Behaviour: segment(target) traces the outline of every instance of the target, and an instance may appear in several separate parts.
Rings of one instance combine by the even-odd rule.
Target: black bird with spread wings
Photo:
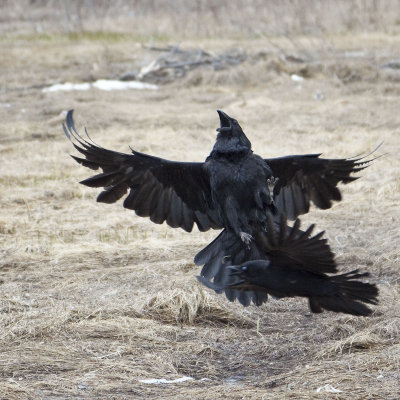
[[[259,235],[266,231],[270,215],[275,215],[276,224],[280,221],[279,215],[285,215],[292,220],[308,211],[311,202],[321,209],[330,208],[333,201],[341,201],[341,194],[337,186],[339,182],[348,183],[358,178],[350,175],[365,168],[373,160],[364,157],[345,159],[324,159],[318,154],[287,156],[280,158],[264,159],[253,153],[250,142],[236,120],[219,110],[220,125],[216,141],[210,154],[204,162],[181,162],[171,161],[141,153],[132,149],[132,154],[125,154],[103,148],[92,141],[86,131],[86,137],[81,136],[74,127],[72,110],[67,114],[64,132],[84,158],[71,156],[79,163],[93,170],[101,168],[103,172],[81,182],[85,186],[105,188],[97,197],[98,202],[113,203],[125,196],[123,206],[136,212],[138,216],[147,217],[159,224],[165,222],[172,227],[179,227],[190,233],[195,223],[200,231],[211,229],[223,229],[219,236],[195,256],[195,264],[204,265],[200,275],[209,280],[213,278],[216,285],[226,266],[227,257],[236,264],[255,259],[268,259],[268,253],[259,243]],[[253,303],[260,305],[267,299],[265,291],[226,289],[225,293],[230,300],[238,299],[244,306]],[[337,270],[332,256],[327,259],[320,273],[331,273]]]

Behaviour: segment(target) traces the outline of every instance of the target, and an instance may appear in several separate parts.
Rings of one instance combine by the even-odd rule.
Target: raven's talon
[[[279,180],[279,178],[275,177],[271,177],[267,179],[267,184],[270,195],[271,204],[274,208],[275,207],[274,202],[274,189]]]
[[[276,184],[279,180],[279,178],[275,177],[271,177],[267,179],[267,183],[269,188],[272,189],[273,189]]]
[[[254,238],[253,237],[253,236],[245,232],[240,232],[240,237],[243,242],[248,246],[249,246],[249,245]]]

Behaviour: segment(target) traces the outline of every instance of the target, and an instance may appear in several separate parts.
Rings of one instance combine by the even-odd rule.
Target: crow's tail
[[[315,313],[320,313],[324,309],[336,312],[340,312],[360,316],[366,316],[372,313],[371,309],[367,307],[364,303],[371,304],[377,304],[378,289],[376,285],[359,281],[355,279],[369,276],[369,273],[359,273],[357,269],[353,271],[339,275],[327,277],[330,281],[325,283],[333,286],[333,292],[330,296],[310,297],[309,300],[310,310]]]

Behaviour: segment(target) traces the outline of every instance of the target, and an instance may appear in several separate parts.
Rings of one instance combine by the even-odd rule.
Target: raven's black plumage
[[[339,182],[346,184],[358,179],[358,177],[351,176],[351,173],[358,172],[362,170],[368,166],[372,159],[366,160],[366,156],[362,157],[355,157],[347,159],[323,159],[319,158],[321,154],[310,154],[308,155],[299,155],[268,159],[264,159],[270,167],[274,176],[278,178],[276,185],[274,186],[273,193],[275,204],[279,211],[285,213],[289,219],[293,220],[298,216],[309,211],[310,203],[313,202],[318,208],[327,209],[332,206],[332,201],[340,201],[342,198],[341,193],[337,186]]]
[[[300,222],[297,218],[292,228],[288,226],[284,214],[279,219],[269,214],[264,229],[256,233],[253,240],[247,245],[240,240],[230,230],[224,229],[218,237],[196,255],[195,262],[199,265],[204,265],[201,272],[202,282],[208,286],[206,281],[213,281],[213,285],[220,286],[225,276],[227,265],[239,265],[251,260],[272,260],[276,266],[285,266],[290,265],[314,273],[333,273],[338,270],[333,255],[326,240],[322,238],[324,231],[312,236],[314,225],[310,226],[305,232],[300,229]],[[267,300],[266,291],[255,288],[248,290],[239,290],[233,286],[224,287],[219,290],[225,293],[228,299],[232,301],[238,299],[245,306],[249,305],[251,301],[258,306]]]
[[[226,258],[224,268],[217,268],[217,272],[209,274],[205,273],[197,278],[203,284],[219,293],[224,292],[231,301],[238,299],[244,306],[248,305],[249,301],[240,301],[249,298],[246,294],[251,293],[258,294],[251,300],[258,305],[257,300],[267,301],[268,294],[278,298],[300,296],[308,298],[311,311],[317,313],[322,312],[323,309],[357,315],[369,315],[372,311],[363,303],[377,304],[378,289],[375,285],[358,281],[356,279],[366,277],[367,273],[360,274],[357,270],[339,275],[326,275],[336,271],[334,256],[326,242],[326,239],[322,239],[323,231],[311,237],[313,224],[304,233],[300,228],[298,219],[292,227],[288,227],[282,215],[279,224],[268,216],[267,230],[256,235],[248,254],[244,255],[243,250],[230,246],[233,242],[237,247],[239,242],[225,233],[226,237],[220,240],[228,251],[232,251],[233,256]],[[214,280],[208,277],[214,275]],[[218,257],[214,260],[218,263]]]
[[[218,283],[210,281],[203,277],[198,277],[199,281],[217,292],[234,290],[240,293],[251,291],[264,294],[266,299],[268,294],[278,298],[299,296],[308,298],[311,312],[318,313],[327,310],[361,316],[368,316],[373,311],[366,304],[377,304],[378,291],[376,285],[355,280],[368,276],[368,273],[360,273],[356,270],[344,274],[329,276],[325,274],[315,273],[297,267],[292,263],[285,264],[276,259],[248,261],[238,266],[228,266],[223,270]]]
[[[148,217],[155,223],[166,223],[172,227],[180,227],[189,232],[195,223],[201,232],[210,229],[223,229],[220,235],[194,258],[197,265],[203,265],[202,275],[209,279],[218,280],[226,267],[223,261],[227,256],[239,262],[269,257],[263,246],[266,231],[273,225],[282,224],[279,215],[287,214],[290,220],[308,211],[311,201],[319,208],[329,208],[333,201],[342,199],[336,184],[340,182],[346,183],[356,179],[350,174],[365,168],[371,160],[364,161],[363,158],[330,160],[321,158],[317,155],[292,156],[274,159],[264,159],[253,153],[250,142],[237,121],[218,109],[220,124],[215,145],[205,162],[174,162],[148,155],[133,150],[131,155],[105,149],[94,143],[86,133],[86,138],[81,137],[75,128],[71,110],[67,115],[64,131],[75,147],[85,158],[71,156],[78,162],[91,169],[101,168],[103,172],[81,182],[86,186],[104,188],[97,198],[98,202],[112,203],[125,196],[124,207],[134,210],[138,216]],[[252,301],[260,305],[265,299],[265,293],[251,290],[238,292],[229,290],[225,292],[230,299],[238,298],[241,303],[247,305]],[[336,267],[332,256],[317,262],[311,256],[307,266],[320,263],[321,272],[334,272]],[[310,230],[298,234],[311,248],[316,242],[316,238],[309,238]],[[285,222],[282,231],[290,231]],[[274,220],[269,214],[275,215]]]

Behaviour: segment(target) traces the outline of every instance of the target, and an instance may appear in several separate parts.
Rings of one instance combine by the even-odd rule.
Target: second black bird
[[[365,304],[377,304],[378,291],[376,285],[358,280],[368,276],[368,273],[360,273],[356,270],[338,275],[328,275],[324,272],[333,262],[333,255],[325,239],[321,238],[323,232],[311,237],[313,226],[309,227],[306,232],[300,231],[298,219],[292,227],[288,227],[285,222],[282,216],[279,224],[269,218],[267,231],[258,233],[255,238],[256,247],[262,250],[262,259],[257,259],[257,254],[253,254],[254,259],[232,266],[228,260],[226,266],[219,271],[213,282],[203,276],[198,277],[199,281],[218,293],[225,291],[228,297],[233,293],[241,301],[241,295],[251,291],[255,293],[263,293],[266,301],[268,294],[276,298],[293,297],[304,297],[308,298],[311,311],[317,313],[327,310],[361,316],[368,316],[373,311]]]

